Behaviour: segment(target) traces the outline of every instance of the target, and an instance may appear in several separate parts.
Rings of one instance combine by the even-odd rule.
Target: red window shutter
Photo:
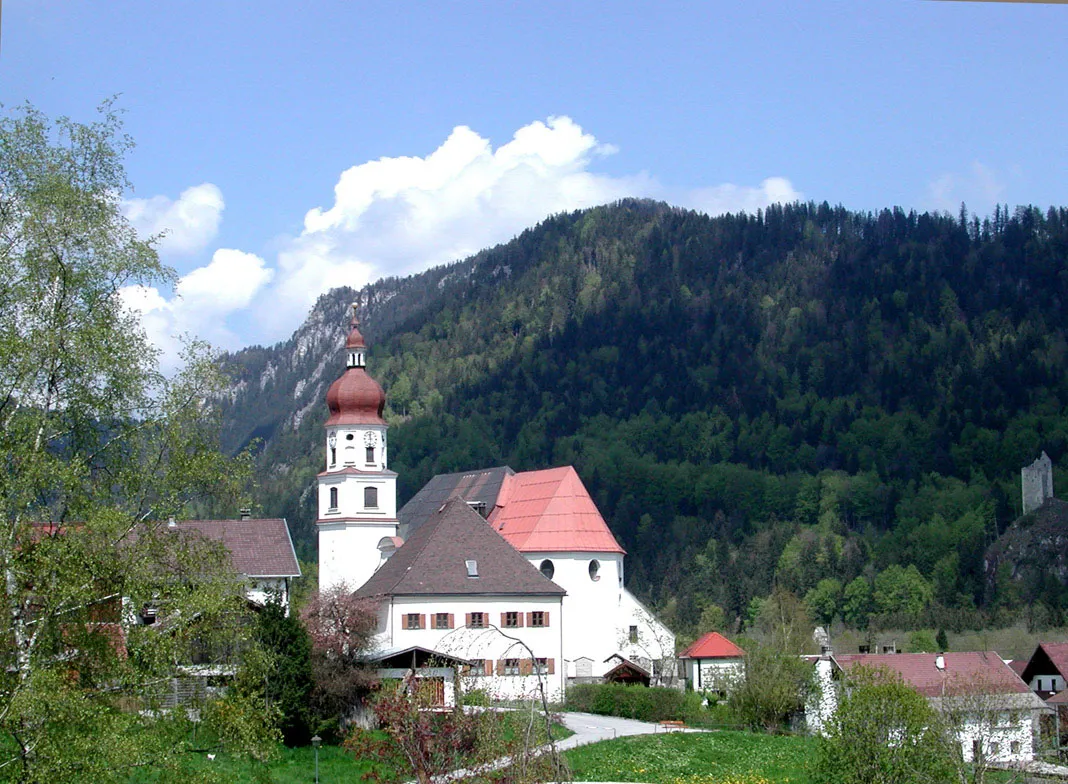
[[[466,613],[465,616],[465,626],[470,627],[471,623],[471,613]]]
[[[517,612],[517,624],[521,629],[524,625],[524,613],[520,612]]]
[[[448,628],[453,630],[454,626],[454,614],[448,614]]]
[[[504,675],[504,668],[505,664],[503,659],[497,661],[497,675]]]
[[[530,675],[533,671],[533,661],[530,659],[520,659],[520,675]]]
[[[507,613],[503,611],[500,615],[500,619],[499,626],[501,628],[507,628]]]
[[[426,625],[426,620],[427,616],[421,613],[418,618],[419,623],[418,628],[423,629],[427,628]]]
[[[401,627],[404,631],[409,628],[409,618],[408,614],[402,614],[401,619]]]
[[[547,661],[547,670],[550,675],[555,674],[555,663],[553,658],[549,658]]]
[[[550,615],[549,611],[544,611],[542,616],[543,620],[543,627],[550,627]]]
[[[533,622],[532,617],[533,619],[533,612],[526,612],[526,626],[528,627],[532,626]]]
[[[493,674],[493,661],[488,659],[484,661],[484,672],[487,676]]]

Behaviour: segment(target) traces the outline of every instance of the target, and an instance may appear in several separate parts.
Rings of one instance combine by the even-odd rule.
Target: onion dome
[[[358,328],[359,324],[354,303],[350,330],[345,346],[347,370],[329,387],[326,398],[330,415],[325,425],[355,425],[365,424],[386,425],[382,415],[385,402],[385,394],[381,386],[366,373],[365,365],[366,343]]]

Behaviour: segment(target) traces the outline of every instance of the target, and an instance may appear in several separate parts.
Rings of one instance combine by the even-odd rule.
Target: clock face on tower
[[[365,445],[368,447],[373,447],[376,442],[376,434],[372,431],[368,431],[364,437]]]

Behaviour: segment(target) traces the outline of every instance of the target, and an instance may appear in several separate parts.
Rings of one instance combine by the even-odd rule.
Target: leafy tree
[[[312,706],[317,722],[317,732],[340,733],[358,699],[367,693],[375,681],[373,673],[361,663],[360,657],[369,647],[377,625],[377,612],[373,603],[354,597],[352,589],[342,583],[325,592],[315,592],[308,600],[302,611],[302,620],[311,640],[311,661],[314,684]]]
[[[867,628],[870,616],[874,609],[874,594],[871,582],[863,577],[857,577],[848,584],[844,590],[842,610],[845,621],[856,628],[862,629]]]
[[[842,599],[843,587],[838,579],[826,578],[817,583],[805,596],[805,604],[812,618],[822,624],[830,624],[838,613],[838,609]]]
[[[910,633],[908,638],[907,647],[907,651],[911,653],[930,653],[942,651],[946,649],[940,646],[935,636],[930,630],[918,630]]]
[[[280,711],[280,728],[284,741],[289,745],[305,745],[311,737],[310,726],[312,719],[310,701],[314,684],[311,657],[311,645],[308,633],[297,618],[287,613],[284,607],[278,601],[270,601],[257,615],[254,636],[267,658],[263,681],[263,690],[266,703]]]
[[[933,589],[913,563],[906,567],[894,563],[875,577],[874,598],[876,608],[882,613],[905,613],[918,614],[925,609],[933,597]]]
[[[703,634],[710,631],[724,631],[726,627],[726,615],[722,607],[709,603],[702,609],[698,631]]]
[[[945,729],[940,717],[930,706],[925,698],[904,684],[887,670],[857,667],[850,671],[836,710],[827,727],[826,734],[818,740],[816,770],[821,781],[833,781],[842,784],[898,784],[905,781],[920,784],[953,781],[954,771],[945,742]]]
[[[121,159],[130,146],[116,114],[106,104],[97,123],[50,120],[31,106],[0,118],[0,461],[0,605],[0,633],[8,643],[0,653],[0,779],[27,781],[127,781],[132,769],[153,766],[168,776],[185,767],[188,756],[181,753],[192,724],[184,711],[161,711],[161,688],[195,652],[217,666],[230,666],[242,636],[243,591],[221,546],[168,528],[166,518],[199,509],[226,512],[216,497],[240,502],[247,463],[225,460],[217,449],[217,413],[211,403],[222,383],[203,347],[191,346],[187,368],[173,379],[161,379],[138,319],[122,303],[123,287],[174,280],[147,241],[138,238],[121,213],[120,200],[127,187]],[[266,754],[272,734],[252,715],[208,704],[202,716],[235,753]],[[130,626],[130,615],[151,606],[158,624]]]

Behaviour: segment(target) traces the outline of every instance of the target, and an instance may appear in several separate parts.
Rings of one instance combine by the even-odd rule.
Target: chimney
[[[167,524],[169,529],[173,529],[176,528],[176,521],[174,516],[170,516]]]
[[[945,661],[943,653],[939,653],[936,657],[935,661],[935,665],[937,669],[941,671],[945,671]]]
[[[246,521],[251,519],[251,507],[244,507],[239,510],[241,520]]]

